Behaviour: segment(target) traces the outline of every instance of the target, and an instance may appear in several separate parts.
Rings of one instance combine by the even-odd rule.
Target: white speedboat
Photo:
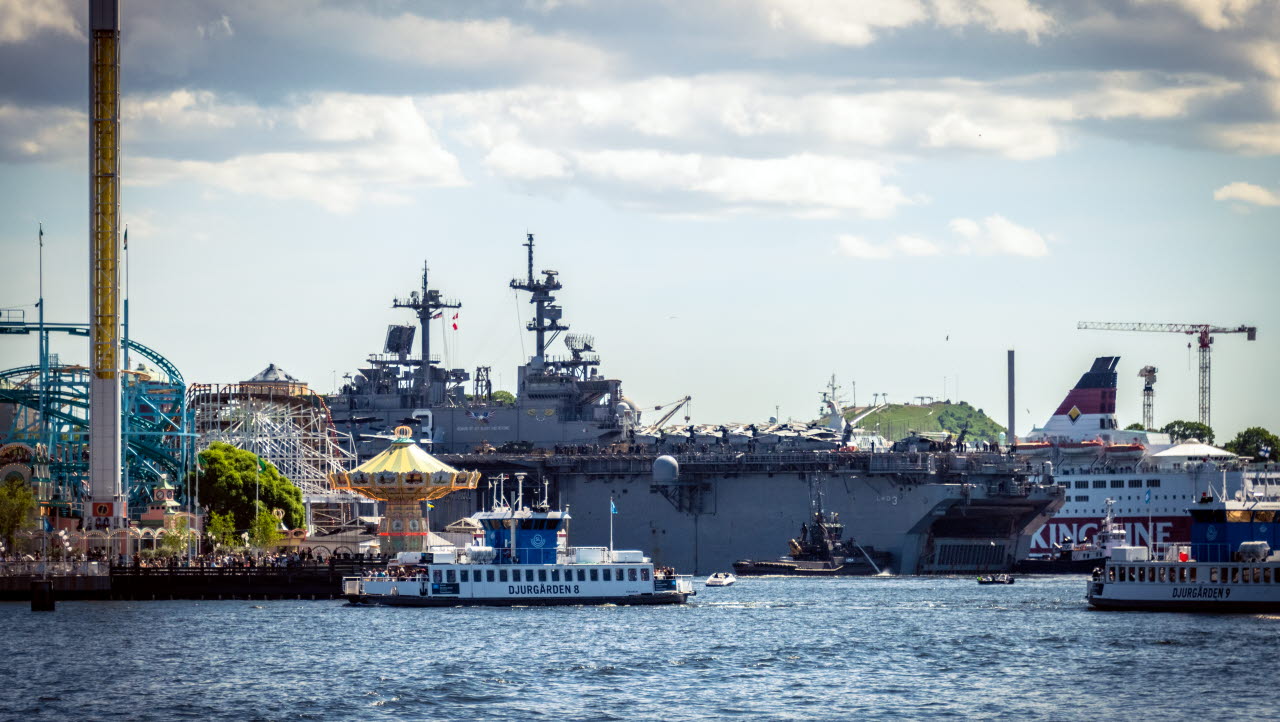
[[[718,586],[716,587],[730,586],[736,582],[736,578],[732,573],[722,572],[715,572],[705,582],[705,586]]]

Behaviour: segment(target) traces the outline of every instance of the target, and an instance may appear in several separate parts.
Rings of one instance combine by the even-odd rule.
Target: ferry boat
[[[344,578],[344,596],[354,604],[425,607],[456,606],[505,606],[682,604],[695,594],[690,576],[676,575],[671,568],[657,568],[641,551],[567,546],[568,511],[551,511],[545,502],[533,509],[502,506],[473,514],[470,519],[478,528],[471,543],[463,547],[440,545],[421,552],[402,552],[378,574]]]
[[[1280,531],[1275,524],[1280,508],[1280,497],[1259,488],[1229,498],[1206,496],[1188,511],[1192,520],[1190,544],[1169,544],[1153,560],[1148,547],[1118,546],[1103,568],[1096,570],[1087,587],[1087,600],[1093,608],[1112,610],[1147,610],[1280,613],[1280,554],[1272,550],[1280,546]]]
[[[1191,520],[1185,510],[1210,489],[1225,486],[1230,494],[1249,483],[1280,488],[1280,464],[1257,463],[1193,438],[1177,443],[1165,433],[1121,429],[1115,414],[1119,357],[1098,357],[1069,392],[1047,422],[1018,440],[1012,449],[1017,458],[1042,469],[1041,481],[1056,483],[1066,493],[1063,505],[1030,539],[1029,557],[1057,555],[1060,550],[1101,534],[1114,522],[1127,533],[1127,542],[1132,545],[1188,543]],[[1113,521],[1105,521],[1108,498],[1113,501]]]

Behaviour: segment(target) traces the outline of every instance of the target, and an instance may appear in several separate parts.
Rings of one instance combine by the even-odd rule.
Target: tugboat
[[[1266,492],[1250,485],[1230,499],[1205,496],[1188,511],[1192,519],[1190,544],[1169,544],[1154,561],[1148,547],[1117,546],[1103,568],[1096,570],[1087,587],[1087,600],[1092,607],[1107,610],[1195,611],[1264,613],[1280,613],[1280,554],[1272,550],[1280,545],[1280,535],[1274,522],[1280,513],[1280,498],[1268,486]]]
[[[568,511],[551,511],[545,500],[532,509],[495,504],[491,511],[474,513],[469,519],[478,526],[473,543],[464,546],[434,546],[423,552],[400,552],[385,570],[369,576],[343,578],[345,597],[354,604],[425,607],[456,606],[506,606],[683,604],[695,593],[690,576],[676,575],[671,568],[658,568],[640,551],[595,547],[568,547],[567,540]]]
[[[1086,574],[1102,566],[1110,555],[1113,548],[1126,545],[1127,533],[1123,525],[1116,522],[1113,510],[1115,500],[1109,497],[1105,500],[1106,513],[1101,525],[1102,529],[1091,539],[1086,539],[1083,543],[1072,545],[1058,545],[1054,554],[1035,556],[1015,563],[1015,571],[1022,573],[1039,574],[1066,574],[1075,573]]]
[[[815,511],[813,521],[802,524],[799,537],[789,541],[790,556],[771,561],[739,560],[733,564],[734,572],[740,576],[781,575],[790,576],[868,576],[882,573],[891,561],[890,554],[863,547],[852,538],[843,539],[844,525],[838,522],[838,514],[832,514],[829,520],[822,511]]]

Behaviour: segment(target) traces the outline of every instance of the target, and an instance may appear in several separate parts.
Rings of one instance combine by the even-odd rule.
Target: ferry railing
[[[0,563],[0,576],[44,576],[46,572],[50,576],[106,576],[109,568],[107,562],[89,561],[65,562],[48,561],[6,561]]]

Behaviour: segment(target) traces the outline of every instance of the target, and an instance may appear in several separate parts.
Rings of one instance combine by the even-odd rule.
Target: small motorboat
[[[732,573],[722,572],[715,572],[705,582],[705,586],[730,586],[736,582],[736,578]]]
[[[994,575],[979,576],[977,580],[979,584],[985,585],[988,584],[1014,584],[1015,580],[1014,577],[1008,574],[998,574]]]

